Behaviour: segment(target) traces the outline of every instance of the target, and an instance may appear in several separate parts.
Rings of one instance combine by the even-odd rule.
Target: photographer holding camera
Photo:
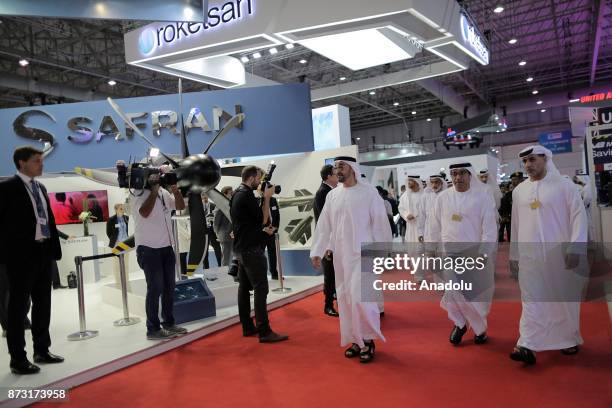
[[[253,192],[260,186],[263,170],[255,166],[246,166],[242,172],[242,183],[236,190],[230,202],[230,211],[233,225],[234,237],[234,252],[239,263],[238,277],[239,279],[238,298],[239,315],[243,330],[243,336],[247,337],[258,334],[260,343],[271,343],[287,340],[289,336],[276,334],[270,327],[267,312],[267,295],[269,290],[267,276],[267,265],[264,248],[268,237],[274,234],[274,227],[270,225],[270,200],[275,191],[275,187],[266,182],[262,184],[263,198],[261,208]],[[250,315],[251,310],[249,290],[254,289],[254,301],[256,326]]]
[[[147,284],[146,305],[147,323],[147,338],[151,340],[160,340],[169,339],[185,333],[186,329],[175,325],[173,313],[173,296],[175,285],[175,255],[172,244],[173,238],[171,216],[172,210],[185,210],[185,202],[175,182],[168,186],[172,194],[160,187],[160,174],[154,173],[148,176],[144,190],[137,190],[135,195],[131,198],[132,215],[135,222],[135,244],[138,264],[144,271]],[[159,312],[159,299],[161,295],[163,321],[160,325]]]

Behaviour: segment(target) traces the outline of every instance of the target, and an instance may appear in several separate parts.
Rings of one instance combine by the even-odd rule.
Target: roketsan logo
[[[155,44],[155,34],[154,30],[150,29],[145,29],[140,35],[138,44],[140,52],[145,55],[150,54],[154,50]]]

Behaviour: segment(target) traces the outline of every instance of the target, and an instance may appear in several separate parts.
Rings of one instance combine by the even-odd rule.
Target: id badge
[[[534,200],[534,201],[530,203],[530,208],[533,210],[535,210],[541,207],[541,202],[537,200]]]
[[[461,215],[457,214],[453,214],[451,218],[453,222],[454,221],[457,222],[461,222],[463,217]]]

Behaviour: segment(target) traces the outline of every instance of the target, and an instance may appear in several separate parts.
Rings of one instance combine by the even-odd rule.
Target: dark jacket
[[[314,210],[315,222],[316,223],[323,209],[326,199],[327,194],[333,189],[330,186],[322,182],[315,195],[313,209]]]
[[[0,224],[2,228],[2,234],[0,234],[0,262],[9,258],[27,256],[28,249],[34,244],[36,231],[37,221],[30,197],[22,180],[18,175],[0,183]],[[50,246],[53,258],[58,261],[62,255],[58,232],[46,189],[43,185],[39,183],[41,190],[46,201],[50,235]]]
[[[233,225],[234,237],[234,241],[233,248],[236,253],[242,253],[250,250],[263,248],[266,242],[268,235],[263,230],[263,217],[262,210],[253,192],[253,190],[244,184],[241,184],[236,190],[230,201],[230,213]]]
[[[278,230],[280,223],[280,211],[278,203],[276,198],[275,197],[271,197],[270,202],[271,220],[271,224]]]
[[[108,219],[106,226],[106,234],[109,239],[109,247],[113,249],[116,245],[119,232],[119,228],[117,226],[118,222],[118,218],[116,214]],[[128,227],[129,217],[124,215],[123,214],[123,218],[126,224],[126,229],[129,237],[129,225]]]

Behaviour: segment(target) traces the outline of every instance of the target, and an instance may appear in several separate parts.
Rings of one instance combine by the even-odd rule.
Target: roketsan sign
[[[461,33],[463,38],[472,48],[485,64],[489,64],[489,52],[482,39],[475,27],[475,26],[471,24],[465,14],[461,13]]]
[[[231,23],[244,17],[253,15],[254,11],[253,0],[237,0],[233,1],[229,1],[220,6],[213,6],[208,9],[208,23],[175,22],[155,27],[151,27],[146,29],[140,34],[138,43],[139,51],[144,55],[150,55],[161,46],[173,44],[177,41],[201,34],[217,27]]]

